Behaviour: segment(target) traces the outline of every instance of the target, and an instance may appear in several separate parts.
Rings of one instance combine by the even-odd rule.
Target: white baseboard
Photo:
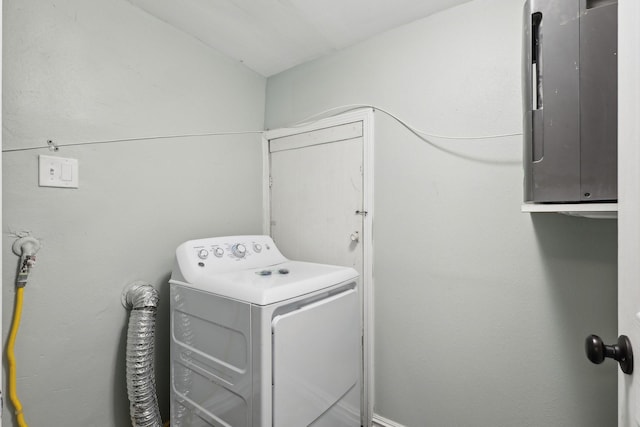
[[[374,427],[406,427],[394,421],[393,421],[380,416],[376,414],[373,414],[372,425]]]

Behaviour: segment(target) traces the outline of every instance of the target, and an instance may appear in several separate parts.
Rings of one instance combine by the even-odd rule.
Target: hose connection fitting
[[[30,271],[33,266],[34,268],[36,257],[28,255],[21,257],[21,264],[17,275],[16,282],[16,286],[19,288],[25,287],[27,283]]]
[[[19,238],[13,243],[12,248],[13,252],[20,257],[20,262],[16,279],[16,287],[21,288],[26,287],[31,269],[35,266],[36,259],[35,254],[39,251],[41,244],[39,240],[31,236],[25,236]]]

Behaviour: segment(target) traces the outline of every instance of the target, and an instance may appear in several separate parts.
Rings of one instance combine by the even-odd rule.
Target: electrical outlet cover
[[[45,187],[75,188],[79,188],[78,160],[76,159],[58,157],[41,155],[39,157],[39,185]]]

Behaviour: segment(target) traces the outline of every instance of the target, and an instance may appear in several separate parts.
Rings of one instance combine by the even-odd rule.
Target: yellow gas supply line
[[[30,272],[35,263],[35,254],[40,248],[40,241],[33,237],[29,236],[23,236],[15,241],[12,248],[14,253],[20,257],[20,263],[16,279],[16,290],[14,314],[7,344],[8,376],[8,392],[10,400],[14,408],[17,425],[20,427],[29,427],[24,419],[23,408],[17,394],[16,375],[16,361],[14,351],[16,339],[21,320],[23,302],[24,288],[27,284]]]
[[[8,373],[8,393],[11,401],[14,407],[17,424],[20,427],[28,427],[24,419],[23,409],[16,390],[16,364],[14,352],[15,343],[21,319],[23,300],[24,287],[18,287],[16,291],[14,315],[7,345]]]

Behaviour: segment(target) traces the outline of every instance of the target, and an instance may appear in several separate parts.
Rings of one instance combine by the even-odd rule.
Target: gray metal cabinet
[[[548,203],[596,202],[617,201],[617,0],[529,0],[525,3],[523,61],[524,138],[525,202]]]

